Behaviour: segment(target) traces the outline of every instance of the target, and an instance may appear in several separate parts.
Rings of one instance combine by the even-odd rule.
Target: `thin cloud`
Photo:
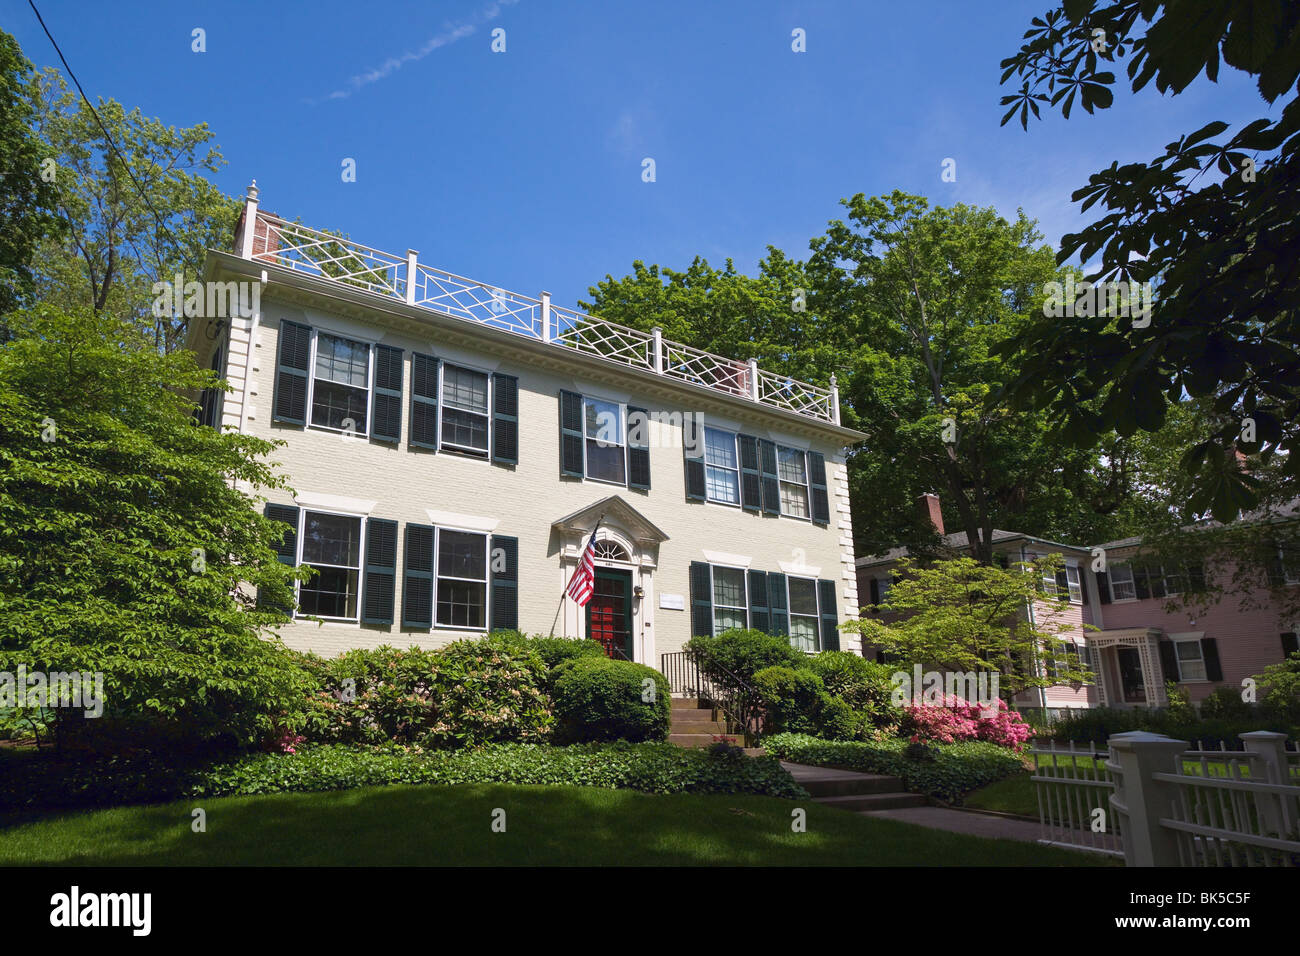
[[[351,77],[346,87],[332,92],[320,99],[307,101],[313,104],[327,100],[346,99],[366,86],[381,81],[399,70],[407,64],[421,60],[437,50],[474,34],[482,24],[497,18],[504,7],[515,5],[519,0],[495,0],[476,15],[473,19],[448,26],[444,31],[432,37],[419,49],[405,52],[398,56],[388,58],[381,65]]]

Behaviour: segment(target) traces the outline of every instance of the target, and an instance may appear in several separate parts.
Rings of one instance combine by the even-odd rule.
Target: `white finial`
[[[830,377],[830,383],[831,387],[837,387],[837,376],[833,371]]]
[[[246,194],[246,199],[255,201],[258,197],[258,189],[255,178],[253,179],[248,188]]]

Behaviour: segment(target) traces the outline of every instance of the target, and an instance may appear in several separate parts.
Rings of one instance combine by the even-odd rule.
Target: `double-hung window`
[[[819,618],[817,582],[813,579],[787,576],[790,643],[797,649],[814,654],[818,649]]]
[[[780,481],[780,502],[781,514],[799,518],[810,518],[808,480],[806,454],[804,451],[777,445],[778,465],[778,474]]]
[[[585,476],[590,479],[622,485],[626,485],[626,432],[624,426],[624,408],[618,403],[588,397],[584,398]]]
[[[1083,596],[1080,567],[1076,564],[1067,564],[1065,570],[1067,591],[1071,603],[1079,604],[1083,603]]]
[[[1179,674],[1179,682],[1207,680],[1207,672],[1200,639],[1175,639],[1173,643],[1175,648]]]
[[[737,505],[741,504],[740,491],[740,473],[737,449],[737,437],[734,433],[711,427],[705,427],[705,471],[707,500],[728,505]]]
[[[714,633],[718,634],[733,628],[748,628],[748,609],[745,570],[738,568],[713,565],[712,570],[712,583],[714,626]]]
[[[441,444],[447,448],[485,457],[489,451],[489,426],[490,420],[489,387],[490,378],[487,373],[444,363],[442,373]]]
[[[438,528],[436,532],[436,623],[440,626],[485,630],[487,619],[488,561],[488,535],[481,533]]]
[[[315,338],[315,358],[311,386],[311,425],[365,436],[368,432],[368,414],[370,391],[370,345],[320,331]]]
[[[1137,596],[1134,575],[1131,565],[1125,564],[1112,564],[1109,569],[1108,578],[1112,601],[1135,600]]]
[[[299,586],[299,614],[338,620],[357,621],[360,572],[362,561],[364,519],[360,517],[303,510],[299,561],[315,570],[316,574]]]

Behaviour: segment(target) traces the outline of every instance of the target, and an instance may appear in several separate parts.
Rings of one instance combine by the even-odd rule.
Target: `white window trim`
[[[491,535],[479,529],[434,525],[433,564],[432,626],[434,630],[485,633],[489,630],[491,621]],[[484,627],[476,627],[438,623],[438,585],[442,578],[452,581],[459,581],[484,584]],[[443,530],[476,535],[484,539],[484,579],[463,578],[451,575],[442,575],[440,568],[440,548],[441,534]]]
[[[629,471],[627,432],[627,403],[584,393],[581,396],[582,400],[583,470],[584,480],[619,487],[628,487]],[[608,479],[592,477],[589,472],[587,450],[588,441],[601,441],[600,437],[592,437],[587,434],[587,406],[592,401],[618,406],[620,419],[619,423],[620,439],[618,445],[623,449],[623,466],[624,478],[621,482]]]
[[[731,430],[713,425],[701,425],[704,437],[702,462],[705,470],[705,499],[707,503],[725,507],[738,509],[743,507],[743,471],[738,442],[738,433]],[[722,501],[709,496],[708,469],[711,467],[728,471],[734,471],[736,478],[737,500],[733,502]],[[731,436],[734,456],[736,467],[732,469],[719,465],[710,465],[708,461],[708,440],[707,435],[710,430]]]
[[[1196,643],[1202,669],[1207,668],[1202,643],[1205,632],[1201,632],[1191,632],[1168,635],[1168,639],[1176,645],[1183,643]],[[1182,674],[1183,660],[1179,657],[1175,646],[1174,658],[1178,671],[1177,683],[1210,683],[1208,676],[1200,678],[1184,678]]]
[[[467,457],[482,460],[490,460],[493,446],[495,417],[493,413],[494,405],[494,372],[486,369],[462,362],[443,359],[438,370],[437,427],[438,451],[444,450]],[[461,370],[485,375],[487,380],[486,408],[487,426],[486,449],[478,449],[446,442],[443,436],[443,413],[446,406],[444,392],[446,380],[446,371],[449,366]],[[470,414],[481,414],[476,412],[466,412]]]
[[[1083,593],[1082,570],[1077,560],[1067,560],[1065,570],[1067,581],[1067,594],[1069,601],[1072,605],[1083,605]],[[1074,575],[1074,580],[1069,579],[1072,571]]]
[[[1286,567],[1286,550],[1280,543],[1276,550],[1279,563],[1282,569],[1283,579],[1282,587],[1288,587],[1300,584],[1300,577],[1294,576],[1294,572]]]
[[[748,590],[748,569],[739,565],[723,563],[710,563],[710,604],[712,611],[712,631],[714,637],[719,633],[717,623],[717,609],[721,607],[732,611],[740,609],[739,606],[721,605],[716,601],[716,593],[714,577],[714,568],[720,568],[738,571],[741,576],[741,591],[744,602],[744,616],[746,630],[751,627],[751,613]]]
[[[781,517],[787,517],[797,520],[812,522],[812,514],[811,478],[807,450],[774,442],[776,450],[776,471],[778,486],[778,504]],[[782,449],[799,453],[803,456],[805,480],[803,484],[808,511],[808,516],[795,515],[785,511],[784,502],[781,496],[781,486],[785,484],[795,485],[800,483],[781,478],[780,462]]]
[[[358,337],[311,326],[311,336],[307,382],[306,413],[306,427],[348,437],[348,430],[313,423],[314,401],[314,389],[317,376],[317,347],[319,335],[323,334],[335,338],[365,346],[367,350],[366,419],[366,428],[364,433],[354,429],[350,436],[359,439],[368,439],[373,421],[375,357],[375,343]]]
[[[295,605],[293,618],[305,617],[318,618],[323,622],[344,623],[360,623],[363,600],[363,579],[365,567],[368,515],[364,513],[355,513],[339,510],[329,510],[319,507],[299,507],[296,547],[296,564],[301,565],[305,563],[303,556],[305,540],[305,528],[306,516],[309,512],[340,517],[360,519],[357,576],[357,613],[354,618],[320,615],[301,615],[299,608],[302,581],[295,582]],[[341,568],[347,570],[355,570],[349,566],[329,564],[324,562],[310,562],[314,566]]]
[[[820,653],[822,649],[820,591],[816,578],[812,578],[801,575],[791,575],[787,574],[785,578],[786,584],[786,613],[789,620],[795,617],[806,618],[810,616],[806,614],[795,614],[792,609],[792,601],[790,591],[790,581],[795,580],[803,580],[808,581],[812,584],[815,604],[817,609],[814,615],[814,630],[815,646],[812,654]],[[787,625],[788,638],[793,638],[792,628]]]

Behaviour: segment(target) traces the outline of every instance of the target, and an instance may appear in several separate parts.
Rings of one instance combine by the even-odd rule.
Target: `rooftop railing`
[[[758,368],[756,360],[736,360],[665,339],[658,328],[645,332],[553,304],[547,291],[534,298],[451,273],[420,262],[414,249],[400,256],[310,228],[258,210],[256,183],[249,187],[235,250],[244,259],[271,263],[447,315],[645,371],[836,425],[840,423],[838,391],[834,374],[829,389]]]

